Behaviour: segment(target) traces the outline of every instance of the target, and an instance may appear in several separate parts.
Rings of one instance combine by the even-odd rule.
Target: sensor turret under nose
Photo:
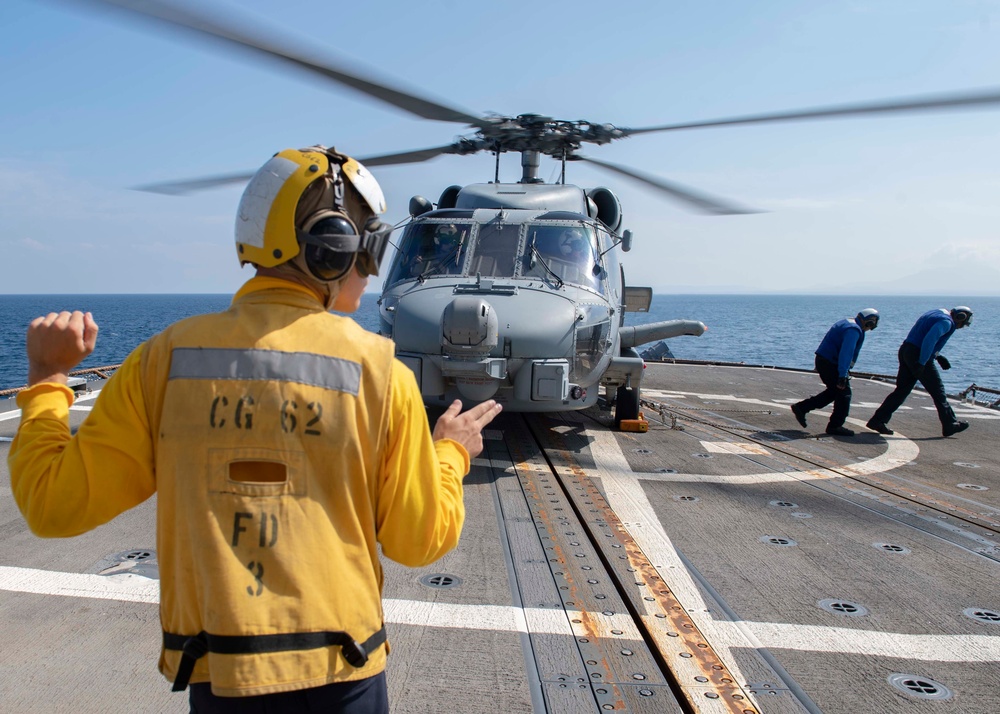
[[[445,308],[442,318],[442,345],[445,353],[457,356],[486,356],[498,345],[498,321],[492,305],[485,299],[475,296],[458,296]]]
[[[487,300],[477,296],[458,296],[445,308],[442,318],[442,346],[444,355],[442,373],[455,378],[457,387],[464,397],[476,401],[482,401],[494,395],[499,387],[500,380],[506,378],[506,360],[502,358],[489,358],[490,353],[498,344],[498,322],[494,308]]]

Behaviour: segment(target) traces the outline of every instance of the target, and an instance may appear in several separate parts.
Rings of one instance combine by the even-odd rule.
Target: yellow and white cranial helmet
[[[335,195],[333,190],[323,190],[337,173],[352,186],[363,203],[364,213],[380,214],[386,211],[384,195],[375,178],[360,162],[320,146],[303,149],[287,149],[276,154],[257,171],[245,189],[238,208],[235,226],[235,238],[240,265],[250,263],[264,267],[273,267],[293,259],[301,250],[297,231],[316,211],[341,212],[355,223],[364,222],[361,215],[349,215],[347,206],[358,201]],[[318,190],[310,192],[314,204],[306,216],[299,215],[300,200],[311,186]],[[313,185],[322,178],[323,184]],[[363,212],[356,209],[351,213]]]

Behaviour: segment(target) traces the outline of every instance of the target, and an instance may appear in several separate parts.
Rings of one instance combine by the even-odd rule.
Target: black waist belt
[[[386,631],[384,626],[363,643],[359,643],[346,632],[332,631],[253,635],[214,635],[203,631],[193,636],[163,632],[163,647],[168,650],[182,651],[182,655],[172,691],[183,691],[187,686],[197,660],[209,652],[217,654],[257,654],[314,649],[331,646],[340,646],[344,657],[349,664],[356,668],[362,667],[367,663],[369,655],[386,642]]]

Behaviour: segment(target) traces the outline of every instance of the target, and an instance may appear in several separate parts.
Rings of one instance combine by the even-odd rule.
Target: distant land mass
[[[908,276],[879,283],[861,283],[844,285],[841,289],[860,294],[899,295],[944,295],[995,296],[1000,295],[1000,272],[988,266],[972,263],[960,265],[943,266],[933,269],[926,269]]]

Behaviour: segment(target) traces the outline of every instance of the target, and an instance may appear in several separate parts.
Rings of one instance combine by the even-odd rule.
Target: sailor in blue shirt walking
[[[918,380],[930,395],[937,409],[942,426],[943,436],[947,437],[967,429],[970,423],[959,421],[948,402],[941,376],[934,364],[935,359],[944,371],[950,368],[950,362],[939,353],[956,330],[971,324],[973,313],[969,307],[959,306],[949,310],[941,308],[928,311],[917,320],[899,349],[899,368],[894,391],[889,394],[867,423],[867,427],[881,434],[890,435],[894,433],[887,425],[893,414],[908,396]]]
[[[816,351],[815,368],[826,387],[825,391],[790,406],[796,418],[803,427],[807,426],[806,415],[809,411],[825,407],[833,402],[834,408],[826,429],[827,434],[838,436],[853,436],[855,432],[843,426],[850,410],[851,394],[849,370],[856,362],[865,338],[864,333],[877,327],[879,319],[879,312],[873,308],[862,309],[854,318],[846,318],[839,321],[830,328]]]

